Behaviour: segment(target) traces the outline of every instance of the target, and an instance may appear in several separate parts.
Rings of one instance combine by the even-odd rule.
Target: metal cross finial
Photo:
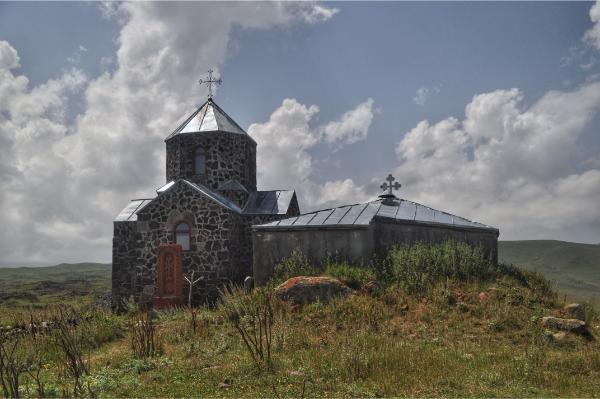
[[[213,71],[214,70],[210,69],[208,71],[208,79],[199,79],[199,83],[200,85],[205,84],[208,86],[208,92],[209,90],[208,96],[209,100],[213,96],[212,89],[212,85],[215,84],[222,84],[222,80],[221,78],[217,79],[213,79],[212,75]]]
[[[393,184],[391,183],[396,179],[390,174],[384,179],[388,182],[385,182],[379,187],[383,190],[388,190],[388,195],[393,195],[393,191],[391,190],[398,190],[401,188],[401,184],[397,182]]]

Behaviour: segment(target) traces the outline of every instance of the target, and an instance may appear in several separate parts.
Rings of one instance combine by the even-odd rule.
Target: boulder
[[[561,341],[565,340],[567,335],[566,332],[562,331],[560,332],[559,332],[552,334],[553,339],[557,341]]]
[[[275,295],[281,300],[295,304],[305,304],[319,301],[324,303],[334,297],[351,295],[352,290],[337,279],[329,277],[319,277],[298,276],[289,279],[274,289]]]
[[[586,324],[584,321],[576,319],[566,319],[548,316],[547,317],[543,317],[541,322],[544,327],[552,329],[557,330],[575,333],[584,335],[588,333]]]
[[[564,310],[568,317],[572,319],[576,319],[580,320],[585,321],[585,311],[584,307],[580,304],[576,303],[573,303],[566,306],[565,306]]]

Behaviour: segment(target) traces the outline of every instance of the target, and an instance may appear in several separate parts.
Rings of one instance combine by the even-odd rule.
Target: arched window
[[[186,251],[190,250],[190,243],[191,233],[190,226],[185,222],[179,222],[175,228],[175,240],[176,244],[182,245],[182,250]]]
[[[194,166],[195,174],[200,175],[205,174],[206,172],[206,155],[205,151],[202,147],[198,147],[195,151],[194,158]]]

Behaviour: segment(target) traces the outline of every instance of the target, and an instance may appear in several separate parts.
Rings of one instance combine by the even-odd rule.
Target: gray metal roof
[[[189,185],[196,190],[220,205],[228,209],[237,213],[241,213],[242,211],[240,207],[236,204],[227,198],[211,190],[206,187],[186,180],[182,180],[184,183]]]
[[[248,191],[241,183],[236,180],[228,180],[219,186],[218,190],[223,191],[241,191],[247,193],[248,193]]]
[[[243,210],[243,214],[286,214],[289,208],[291,202],[295,192],[291,190],[273,190],[271,191],[259,191],[251,193],[246,205]]]
[[[166,141],[179,134],[202,132],[207,132],[218,131],[246,135],[249,137],[245,131],[211,99],[208,99],[203,105],[194,112],[165,139]]]
[[[119,214],[114,220],[118,222],[127,221],[137,221],[137,212],[139,211],[152,201],[152,199],[137,199],[131,201]]]
[[[364,204],[355,204],[317,211],[290,218],[255,226],[255,228],[282,228],[286,229],[337,226],[347,226],[366,227],[375,219],[379,219],[400,222],[447,225],[452,227],[497,230],[496,228],[441,211],[410,201],[402,199],[393,201],[384,201],[380,199]]]

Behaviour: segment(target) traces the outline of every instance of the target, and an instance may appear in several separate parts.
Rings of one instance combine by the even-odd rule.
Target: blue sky
[[[0,248],[12,248],[1,263],[73,260],[109,260],[111,219],[130,197],[147,195],[164,180],[164,145],[161,140],[184,114],[203,101],[205,94],[195,83],[212,66],[224,80],[215,100],[259,141],[259,186],[297,188],[303,210],[366,200],[377,196],[379,183],[390,171],[404,184],[400,196],[499,227],[502,239],[549,238],[600,243],[600,127],[598,91],[600,44],[600,7],[591,2],[417,3],[326,2],[322,3],[231,3],[123,4],[75,3],[0,3],[0,61],[14,86],[0,102],[0,138],[8,143],[2,173],[15,194],[0,197],[4,210],[1,221],[13,225],[26,213],[37,215],[40,223],[18,231],[15,237],[1,237]],[[17,243],[32,234],[43,244],[34,254]],[[49,166],[42,183],[30,173],[45,162]],[[40,106],[36,113],[24,110],[34,102]],[[72,195],[82,199],[88,205],[74,205]],[[52,202],[21,200],[40,196]],[[36,131],[47,123],[52,134]],[[17,83],[20,76],[29,80],[25,87]]]

